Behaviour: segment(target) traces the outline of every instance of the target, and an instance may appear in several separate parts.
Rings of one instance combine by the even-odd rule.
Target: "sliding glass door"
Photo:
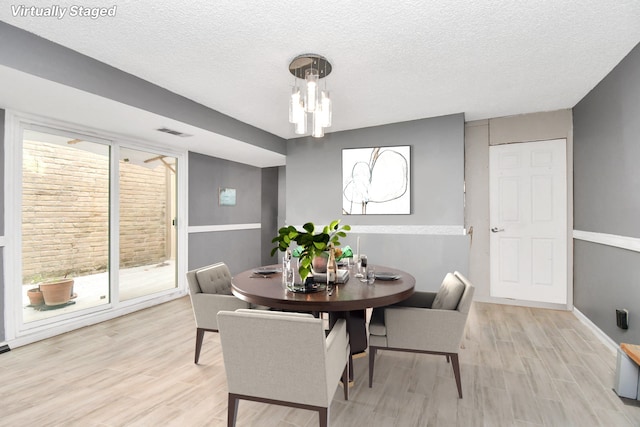
[[[20,229],[21,253],[16,260],[16,271],[20,277],[18,330],[45,327],[52,323],[100,311],[149,300],[175,291],[178,286],[177,274],[178,268],[176,220],[177,214],[177,179],[178,157],[152,151],[133,148],[131,144],[33,125],[26,125],[21,131]]]

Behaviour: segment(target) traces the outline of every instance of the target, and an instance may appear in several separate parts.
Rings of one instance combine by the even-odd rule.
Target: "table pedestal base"
[[[342,318],[346,319],[350,345],[352,355],[364,352],[368,346],[366,328],[366,310],[354,310],[356,311],[338,312],[329,312],[329,329],[331,329],[337,320]],[[352,357],[349,364],[349,380],[353,382],[353,368]]]

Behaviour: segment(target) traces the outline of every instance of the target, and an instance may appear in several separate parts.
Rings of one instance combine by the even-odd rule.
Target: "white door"
[[[530,301],[567,304],[567,188],[566,165],[566,139],[490,146],[490,234],[491,296]]]

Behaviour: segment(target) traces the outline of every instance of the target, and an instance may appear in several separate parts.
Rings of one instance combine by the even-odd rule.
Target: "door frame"
[[[187,199],[188,156],[186,150],[181,150],[100,130],[25,113],[5,110],[5,231],[4,262],[4,295],[5,341],[13,348],[130,313],[187,295],[186,277],[187,261],[187,220],[188,216]],[[21,273],[22,187],[22,137],[25,127],[62,132],[66,134],[84,136],[96,141],[108,143],[111,147],[110,187],[111,191],[110,216],[110,292],[117,292],[117,273],[119,248],[118,229],[113,227],[119,217],[118,191],[115,179],[118,175],[117,155],[120,146],[134,149],[152,151],[176,157],[178,163],[176,192],[177,210],[176,238],[177,252],[176,273],[177,277],[176,288],[146,297],[114,304],[112,300],[108,304],[84,311],[76,316],[61,319],[45,325],[24,328],[22,321],[22,294],[16,290],[15,283],[22,283]]]
[[[566,158],[566,212],[567,216],[566,221],[567,228],[566,231],[567,247],[566,260],[567,300],[567,304],[561,304],[541,302],[495,297],[490,295],[491,285],[489,281],[489,296],[481,299],[486,302],[531,307],[557,309],[569,311],[573,311],[573,202],[573,143],[571,135],[565,136],[509,142],[500,144],[488,144],[488,150],[495,146],[510,144],[520,144],[556,140],[560,139],[565,141]],[[491,174],[491,164],[489,151],[487,151],[488,172],[487,179],[487,196],[489,199],[491,190],[489,177]],[[486,247],[489,253],[488,260],[489,280],[491,280],[491,242],[488,238]],[[487,220],[489,237],[491,226],[490,220],[491,216],[490,203],[488,200],[487,205],[489,209]]]

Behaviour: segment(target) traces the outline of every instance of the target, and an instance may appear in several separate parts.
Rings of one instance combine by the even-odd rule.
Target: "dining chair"
[[[377,308],[373,310],[369,327],[369,387],[372,387],[376,354],[378,350],[399,351],[445,355],[447,362],[451,361],[458,391],[459,398],[462,398],[462,392],[458,354],[474,293],[474,286],[458,271],[446,275],[438,292],[416,292],[408,299],[392,306]]]
[[[326,336],[323,321],[309,314],[286,312],[250,310],[219,311],[218,320],[223,356],[228,386],[228,426],[235,427],[240,399],[317,411],[319,415],[319,426],[324,427],[329,426],[329,409],[340,380],[342,380],[344,399],[348,401],[348,374],[350,349],[345,319],[338,320]]]
[[[232,295],[231,289],[232,279],[227,265],[221,262],[187,272],[187,279],[190,291],[190,296],[196,324],[196,342],[194,363],[198,363],[205,332],[218,332],[217,313],[222,310],[234,310],[242,308],[250,308],[250,304],[239,299]]]

